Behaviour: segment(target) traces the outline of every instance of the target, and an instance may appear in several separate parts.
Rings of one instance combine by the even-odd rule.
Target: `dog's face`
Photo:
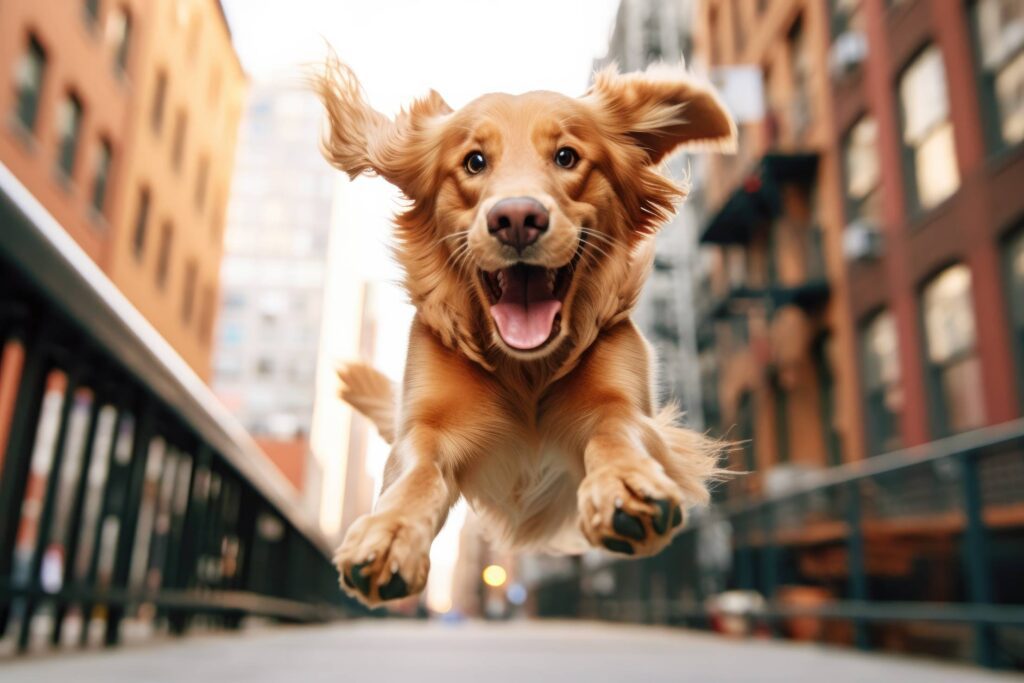
[[[399,220],[399,256],[405,266],[412,298],[421,308],[472,308],[451,313],[451,325],[470,319],[483,321],[492,345],[511,357],[526,360],[548,356],[569,336],[592,337],[579,329],[597,324],[593,311],[602,307],[594,298],[617,296],[616,283],[638,240],[649,234],[672,213],[674,202],[685,193],[658,173],[657,166],[670,151],[687,143],[709,144],[720,149],[734,144],[735,126],[711,91],[676,73],[619,75],[610,70],[598,74],[593,89],[580,99],[549,92],[485,95],[455,112],[434,92],[391,121],[368,107],[360,95],[358,84],[348,70],[334,62],[317,84],[332,125],[323,147],[330,161],[353,176],[366,171],[379,174],[398,186],[414,204]],[[428,301],[434,291],[444,292],[445,301]]]

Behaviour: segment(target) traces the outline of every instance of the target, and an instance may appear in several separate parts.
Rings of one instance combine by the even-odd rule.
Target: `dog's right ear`
[[[425,97],[417,100],[393,121],[368,105],[358,80],[352,70],[331,53],[325,63],[323,71],[314,77],[313,84],[326,109],[329,127],[321,141],[321,148],[327,160],[352,178],[364,173],[380,176],[393,183],[411,197],[417,196],[417,181],[422,179],[425,164],[430,157],[428,135],[435,125],[452,111],[440,95],[432,91]]]

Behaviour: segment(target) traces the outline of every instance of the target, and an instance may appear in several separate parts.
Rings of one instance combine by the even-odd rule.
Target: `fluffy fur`
[[[686,193],[659,172],[659,162],[686,144],[725,151],[735,145],[735,126],[710,88],[675,68],[622,76],[612,67],[597,74],[591,91],[576,99],[549,92],[486,95],[455,112],[433,91],[391,120],[369,107],[352,72],[332,57],[315,83],[331,124],[322,144],[327,160],[350,175],[378,174],[399,187],[411,203],[395,220],[396,254],[405,272],[405,287],[417,312],[410,334],[408,361],[400,392],[375,370],[355,364],[342,368],[343,398],[371,418],[393,446],[378,507],[352,525],[335,557],[345,589],[369,604],[414,593],[426,585],[429,546],[457,497],[464,495],[500,539],[515,547],[574,553],[596,545],[627,555],[653,554],[663,548],[682,524],[682,509],[707,500],[707,482],[717,474],[717,444],[678,425],[675,408],[655,406],[650,348],[628,317],[651,267],[654,233]],[[490,312],[495,298],[487,277],[520,261],[566,278],[559,312],[547,343],[526,351],[506,343]],[[525,196],[537,199],[550,214],[550,223],[536,243],[515,255],[488,232],[485,215],[500,199]],[[487,156],[485,171],[471,174],[463,161],[474,150]],[[552,161],[564,146],[578,153],[578,163],[566,169]]]

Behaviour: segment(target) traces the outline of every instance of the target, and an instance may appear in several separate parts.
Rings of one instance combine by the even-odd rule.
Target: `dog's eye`
[[[563,147],[558,149],[555,155],[554,160],[557,165],[563,168],[569,169],[574,167],[579,162],[579,155],[572,147]]]
[[[471,175],[475,175],[481,172],[485,169],[487,164],[486,159],[482,153],[478,151],[473,151],[466,156],[463,162],[463,165],[466,171]]]

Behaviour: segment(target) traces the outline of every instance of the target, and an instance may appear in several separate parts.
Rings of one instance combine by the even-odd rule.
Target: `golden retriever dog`
[[[683,523],[685,507],[707,501],[707,482],[717,475],[717,448],[713,442],[678,425],[674,407],[656,407],[651,349],[629,317],[652,264],[653,235],[686,193],[658,170],[665,157],[682,146],[732,151],[736,127],[710,87],[690,78],[681,66],[620,75],[613,67],[597,73],[592,87],[581,99],[550,92],[484,95],[456,112],[433,90],[391,119],[369,107],[352,72],[332,57],[314,83],[328,113],[329,128],[322,143],[326,159],[353,178],[364,173],[379,175],[401,189],[409,204],[395,219],[396,255],[405,272],[404,285],[416,309],[400,391],[374,370],[357,364],[341,368],[342,397],[373,420],[392,447],[377,508],[351,525],[335,557],[344,589],[369,605],[422,591],[428,577],[430,544],[461,494],[507,546],[539,551],[581,552],[593,545],[626,556],[650,555],[664,548]]]

